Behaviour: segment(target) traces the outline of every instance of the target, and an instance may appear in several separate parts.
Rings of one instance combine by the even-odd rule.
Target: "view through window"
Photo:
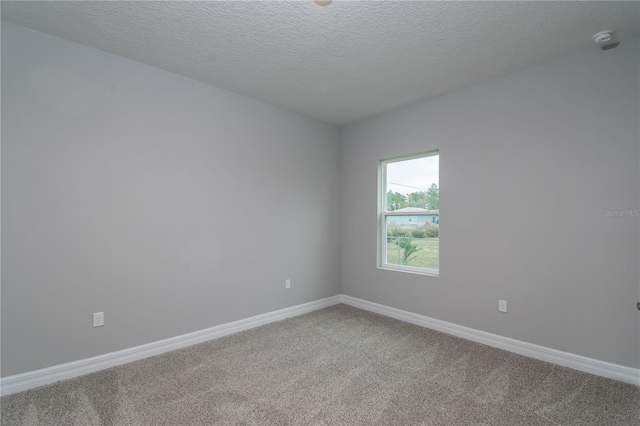
[[[439,274],[439,226],[440,220],[439,197],[439,152],[430,153],[390,160],[381,161],[381,175],[380,196],[381,206],[379,240],[380,244],[380,267],[434,275]]]

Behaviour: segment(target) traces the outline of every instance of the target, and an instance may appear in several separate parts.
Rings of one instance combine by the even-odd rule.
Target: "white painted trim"
[[[345,295],[340,295],[340,301],[344,304],[435,330],[511,352],[596,375],[640,386],[640,369],[623,366],[537,345],[455,324],[368,301]]]
[[[266,324],[297,316],[340,303],[340,295],[330,297],[228,323],[194,332],[122,350],[93,357],[7,377],[0,379],[0,395],[6,395],[23,391],[55,382],[76,377],[97,371],[142,359],[225,336]]]
[[[533,358],[597,375],[629,383],[640,386],[640,369],[617,365],[485,332],[345,295],[338,295],[327,298],[236,321],[183,335],[89,358],[7,377],[0,379],[0,395],[6,395],[23,391],[59,381],[72,378],[189,346],[313,311],[341,303],[473,341]]]

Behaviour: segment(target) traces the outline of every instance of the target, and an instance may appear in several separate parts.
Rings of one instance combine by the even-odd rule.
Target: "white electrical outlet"
[[[505,300],[499,300],[499,311],[502,312],[507,312],[507,301]]]
[[[104,325],[104,312],[96,312],[98,313],[93,313],[93,327],[99,327]]]
[[[291,281],[290,279],[286,279],[285,284],[285,289],[290,289],[291,287]]]

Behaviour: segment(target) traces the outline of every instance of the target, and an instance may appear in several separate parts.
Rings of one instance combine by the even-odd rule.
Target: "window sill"
[[[378,266],[378,270],[379,269],[398,272],[402,272],[425,276],[438,277],[440,276],[439,270],[430,269],[390,264],[383,264]]]

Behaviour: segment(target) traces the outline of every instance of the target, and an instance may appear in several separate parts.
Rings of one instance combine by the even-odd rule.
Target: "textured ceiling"
[[[586,49],[599,49],[590,39],[595,32],[615,29],[621,41],[639,34],[640,2],[385,2],[336,0],[327,7],[320,7],[311,0],[301,1],[153,2],[2,2],[2,20],[17,24],[120,55],[331,123],[341,125],[378,114],[398,107]]]

